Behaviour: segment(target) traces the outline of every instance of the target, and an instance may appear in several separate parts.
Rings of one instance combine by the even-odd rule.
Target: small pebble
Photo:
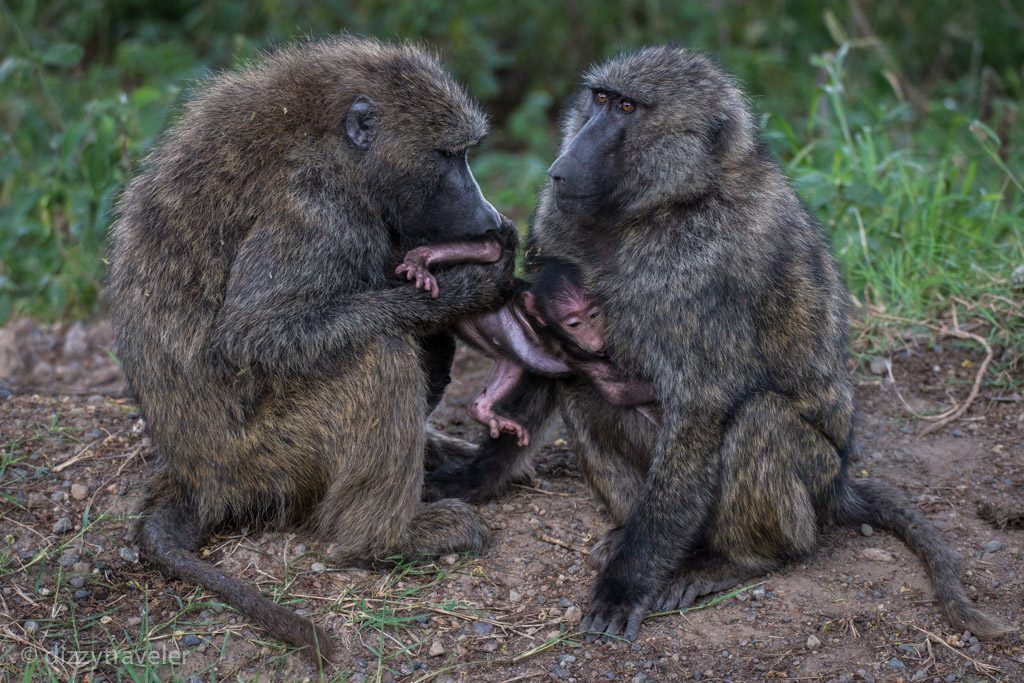
[[[547,670],[557,678],[563,680],[568,679],[571,675],[566,669],[558,665],[554,665]]]
[[[61,555],[58,561],[60,566],[66,569],[70,568],[79,561],[79,555],[71,551],[67,551]]]
[[[84,485],[77,483],[73,483],[70,488],[70,492],[72,497],[77,500],[83,500],[87,497],[88,493],[88,488]]]
[[[515,590],[510,590],[509,595],[509,601],[512,603],[516,603],[520,601],[522,597],[521,593],[520,593]]]
[[[310,567],[311,571],[315,573],[322,573],[326,571],[326,567],[323,563],[315,562]]]
[[[874,530],[872,526],[866,523],[865,523],[860,526],[860,531],[863,536],[868,537],[872,536],[874,534]]]
[[[61,535],[69,532],[73,530],[73,525],[69,517],[64,516],[59,518],[52,528],[52,532],[55,534]]]
[[[182,638],[182,642],[185,646],[190,647],[195,647],[201,644],[201,639],[197,635],[193,634],[187,634]]]
[[[812,634],[807,638],[806,642],[806,646],[808,649],[815,650],[821,646],[821,642],[819,638]]]
[[[74,572],[83,574],[89,572],[90,568],[89,564],[84,562],[77,562],[71,567]]]
[[[582,621],[582,611],[580,607],[575,605],[572,605],[565,610],[564,617],[565,621],[570,625],[574,626],[578,624]]]
[[[891,670],[905,670],[906,666],[899,658],[894,657],[886,662],[886,666]]]
[[[993,553],[998,551],[1003,548],[1003,543],[997,539],[993,539],[983,545],[983,551],[987,553]]]
[[[142,618],[138,616],[134,616],[128,618],[126,622],[128,626],[137,626],[142,623]]]
[[[131,563],[139,563],[139,552],[133,548],[125,546],[119,549],[118,554],[124,560]]]
[[[74,599],[79,601],[84,600],[89,597],[89,590],[81,589],[74,592]]]
[[[861,556],[866,559],[879,562],[891,563],[895,562],[895,557],[889,552],[880,548],[865,548],[860,551]]]
[[[24,627],[25,631],[30,634],[34,634],[39,631],[39,623],[33,620],[25,621]]]
[[[75,588],[80,588],[84,587],[85,583],[85,578],[81,576],[74,576],[69,581],[69,585]]]
[[[434,639],[429,649],[429,655],[432,657],[442,656],[445,652],[445,648],[438,639]]]
[[[454,565],[458,558],[458,554],[451,553],[440,556],[440,560],[443,564],[450,565]]]
[[[565,654],[559,659],[559,663],[561,667],[567,668],[572,665],[576,661],[576,657],[569,654]]]
[[[876,679],[872,673],[864,669],[857,669],[856,675],[860,680],[866,683],[875,683]]]
[[[473,631],[475,635],[482,636],[490,635],[494,630],[494,626],[488,622],[478,621],[473,623]]]

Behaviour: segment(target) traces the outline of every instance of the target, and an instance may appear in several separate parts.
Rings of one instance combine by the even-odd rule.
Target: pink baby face
[[[548,303],[548,309],[553,319],[552,323],[557,324],[581,349],[593,354],[602,354],[605,348],[603,312],[583,291],[566,291]]]

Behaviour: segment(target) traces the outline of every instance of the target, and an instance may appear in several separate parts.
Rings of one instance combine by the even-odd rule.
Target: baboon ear
[[[729,147],[729,140],[732,134],[734,122],[728,116],[720,115],[715,120],[711,126],[709,138],[710,138],[710,148],[714,154],[721,154]]]
[[[359,149],[366,150],[370,147],[376,134],[379,120],[376,105],[373,100],[364,95],[360,95],[353,102],[348,111],[346,121],[346,131],[349,139]]]
[[[536,319],[539,324],[543,326],[547,324],[542,315],[536,298],[532,292],[527,290],[523,292],[522,297],[524,307],[527,312]]]

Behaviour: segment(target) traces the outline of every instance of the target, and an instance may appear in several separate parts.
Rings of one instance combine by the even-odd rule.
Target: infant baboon
[[[580,381],[537,382],[506,411],[529,430],[542,425],[556,396],[584,475],[617,525],[597,550],[602,566],[581,628],[597,634],[635,636],[648,609],[675,609],[811,552],[826,524],[868,522],[896,533],[925,561],[939,602],[954,625],[981,636],[995,636],[1010,630],[971,604],[959,580],[956,554],[927,519],[896,490],[881,483],[848,475],[853,439],[854,393],[847,368],[848,298],[825,236],[760,141],[753,113],[736,83],[712,60],[677,47],[658,47],[627,54],[591,69],[565,115],[561,153],[551,167],[530,237],[527,260],[535,266],[553,258],[577,264],[586,282],[600,282],[607,343],[613,366],[653,382],[663,418],[658,426],[615,410]],[[454,458],[431,471],[427,491],[479,500],[492,496],[525,468],[513,442],[481,442],[474,460],[463,466]]]
[[[283,640],[329,654],[329,642],[312,624],[202,560],[194,553],[218,529],[243,526],[298,527],[337,545],[339,563],[360,563],[397,554],[480,550],[489,532],[475,511],[459,500],[421,503],[428,377],[448,373],[425,358],[455,321],[499,305],[511,291],[517,231],[485,201],[467,165],[467,153],[486,133],[486,117],[434,59],[413,48],[345,37],[280,50],[241,72],[223,74],[202,85],[128,188],[112,231],[108,295],[118,336],[118,353],[161,461],[149,484],[137,538],[146,557],[170,574],[201,584]],[[444,271],[440,298],[394,283],[391,273],[396,257],[418,243],[488,236],[498,247],[490,265],[469,264]]]
[[[570,264],[552,260],[546,263],[532,286],[520,282],[522,292],[502,308],[458,322],[455,327],[459,337],[495,361],[495,366],[487,385],[468,410],[470,416],[488,428],[492,439],[503,433],[515,435],[518,447],[530,445],[529,431],[517,421],[497,413],[496,405],[518,392],[526,370],[549,376],[563,376],[576,373],[589,378],[605,400],[616,406],[634,407],[655,424],[661,419],[657,409],[653,385],[638,379],[626,377],[610,363],[605,352],[603,316],[592,294],[585,289],[578,270]],[[494,261],[500,251],[494,242],[484,241],[452,243],[418,247],[408,253],[395,272],[436,297],[440,292],[429,267],[439,264]]]

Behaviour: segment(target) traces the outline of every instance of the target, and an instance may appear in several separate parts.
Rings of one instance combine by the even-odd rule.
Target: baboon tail
[[[266,598],[254,587],[244,583],[202,560],[190,550],[202,542],[202,535],[193,519],[172,503],[159,500],[147,510],[137,530],[137,542],[147,558],[169,575],[200,585],[216,594],[228,604],[250,618],[276,638],[303,648],[316,660],[318,656],[329,661],[332,653],[329,639],[324,632],[308,620]]]
[[[845,523],[868,523],[896,534],[925,562],[938,600],[954,627],[968,630],[978,638],[993,638],[1015,631],[1012,627],[1003,624],[975,607],[966,594],[959,577],[959,557],[934,526],[895,488],[876,480],[850,479],[841,500],[841,520]]]

